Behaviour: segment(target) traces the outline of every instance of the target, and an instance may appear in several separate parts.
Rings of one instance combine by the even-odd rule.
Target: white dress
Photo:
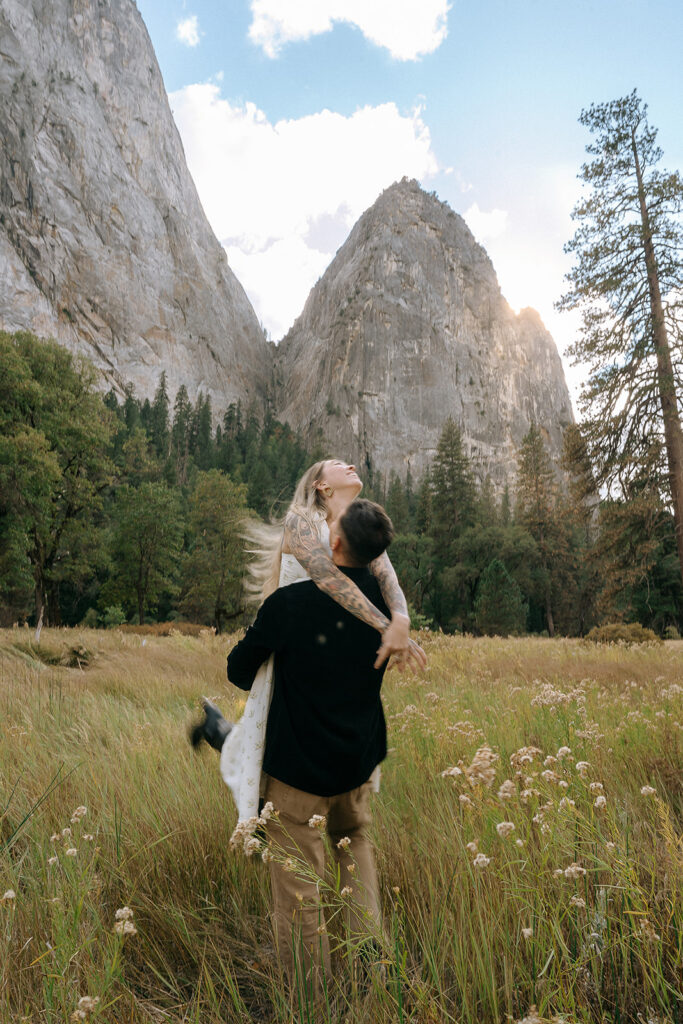
[[[238,812],[237,834],[241,825],[257,817],[260,792],[266,732],[266,724],[272,696],[274,655],[272,655],[259,668],[249,693],[243,715],[223,743],[220,760],[220,770],[224,780],[232,792]],[[306,580],[310,577],[292,554],[282,554],[279,583],[280,587]],[[320,524],[320,538],[329,550],[329,529],[324,519]],[[372,774],[373,788],[377,791],[379,787],[379,765]]]
[[[257,816],[265,745],[266,725],[272,696],[274,655],[272,655],[259,668],[249,693],[242,718],[236,723],[224,742],[221,750],[220,769],[223,779],[232,791],[238,813],[238,823]],[[292,554],[282,554],[279,582],[280,587],[309,579],[307,573]],[[329,532],[327,524],[323,522],[322,539],[329,546]]]

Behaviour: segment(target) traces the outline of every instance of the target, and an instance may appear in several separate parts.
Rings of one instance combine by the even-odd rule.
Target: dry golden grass
[[[320,1020],[496,1023],[503,1020],[678,1021],[681,1009],[683,852],[683,643],[625,649],[558,640],[426,637],[430,669],[421,677],[390,676],[384,688],[391,747],[375,809],[375,834],[387,929],[392,934],[387,986],[358,991],[340,954],[329,1007],[317,1011],[288,1001],[270,946],[267,871],[259,859],[246,860],[227,849],[235,816],[212,751],[193,754],[184,736],[202,693],[217,699],[228,717],[239,716],[244,698],[225,681],[225,657],[233,640],[211,635],[144,637],[118,631],[45,630],[38,649],[26,630],[0,631],[0,893],[15,892],[0,904],[0,1021],[67,1022],[85,994],[100,999],[90,1019],[113,1023]],[[138,933],[122,937],[114,931],[116,909],[130,906]],[[529,763],[511,765],[510,756],[529,746],[541,749]],[[516,827],[505,839],[495,827],[506,820]],[[332,886],[325,897],[332,914],[339,903]],[[499,799],[499,786],[510,779],[510,799]],[[497,756],[487,777],[485,745]],[[572,753],[544,766],[565,745]],[[73,810],[82,805],[87,815],[72,823]]]

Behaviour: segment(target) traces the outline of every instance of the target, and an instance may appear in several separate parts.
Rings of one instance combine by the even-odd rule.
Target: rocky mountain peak
[[[216,412],[233,400],[263,397],[269,384],[270,354],[256,315],[207,222],[189,173],[152,45],[134,0],[0,0],[0,264],[0,329],[28,329],[89,355],[119,389],[131,381],[140,396],[151,395],[163,369],[172,395],[184,383],[193,399],[199,390],[211,396]]]
[[[320,431],[335,453],[381,470],[419,475],[433,456],[440,431],[449,414],[461,425],[465,441],[481,479],[488,475],[498,490],[515,478],[517,449],[532,420],[545,425],[552,452],[559,454],[563,427],[574,418],[558,352],[536,311],[526,310],[516,316],[503,298],[490,259],[460,216],[412,180],[404,179],[385,190],[371,208],[364,213],[307,300],[304,311],[280,345],[276,360],[280,416],[313,439]]]

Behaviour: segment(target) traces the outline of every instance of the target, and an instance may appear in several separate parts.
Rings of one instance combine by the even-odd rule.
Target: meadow
[[[602,647],[579,640],[489,639],[423,634],[430,667],[418,676],[390,674],[384,686],[390,748],[375,806],[374,833],[389,943],[383,954],[386,976],[363,985],[353,967],[354,945],[340,924],[343,901],[331,873],[322,890],[336,959],[325,1005],[314,1009],[296,994],[289,997],[271,946],[267,868],[258,854],[248,859],[228,847],[235,815],[213,751],[192,752],[185,735],[204,693],[218,702],[228,717],[238,717],[245,700],[225,679],[225,657],[235,637],[139,635],[117,631],[44,630],[38,647],[27,629],[0,630],[0,1023],[98,1021],[118,1024],[323,1021],[485,1024],[489,1022],[679,1022],[683,1015],[683,643]]]

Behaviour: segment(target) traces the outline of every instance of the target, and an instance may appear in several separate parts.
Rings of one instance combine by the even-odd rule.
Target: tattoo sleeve
[[[371,563],[369,567],[380,585],[383,598],[392,613],[408,615],[408,611],[406,599],[400,586],[393,566],[386,552],[385,552]]]
[[[289,550],[299,562],[319,588],[352,614],[381,632],[389,625],[389,621],[349,578],[339,571],[332,561],[329,552],[318,536],[314,528],[301,516],[290,512],[285,522],[285,542]]]

